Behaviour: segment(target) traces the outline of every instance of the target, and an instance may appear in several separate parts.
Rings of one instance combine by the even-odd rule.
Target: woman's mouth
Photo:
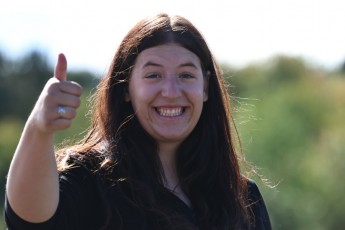
[[[180,116],[183,112],[184,111],[183,107],[156,107],[155,110],[157,111],[160,116],[169,117],[173,117]]]

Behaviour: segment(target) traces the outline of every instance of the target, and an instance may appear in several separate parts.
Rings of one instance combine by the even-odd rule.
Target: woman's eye
[[[182,75],[181,73],[179,77],[185,79],[190,79],[195,78],[194,75],[187,73],[183,73]]]
[[[159,78],[160,78],[160,75],[156,73],[151,73],[153,74],[149,74],[144,77],[147,78],[152,79]]]

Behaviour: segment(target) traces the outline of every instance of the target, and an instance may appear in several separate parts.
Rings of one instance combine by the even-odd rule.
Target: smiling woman
[[[53,143],[55,131],[69,128],[80,103],[81,85],[67,81],[67,62],[63,54],[59,55],[54,77],[48,81],[27,122],[11,164],[8,178],[5,217],[9,229],[161,229],[174,230],[199,229],[203,230],[218,229],[271,229],[270,223],[265,204],[255,183],[241,174],[233,142],[229,97],[219,69],[204,39],[196,28],[185,18],[160,14],[141,21],[126,35],[115,55],[108,73],[101,81],[93,98],[93,117],[89,132],[77,145],[62,149],[55,153]]]
[[[129,99],[131,102],[138,119],[143,127],[156,141],[158,149],[158,153],[166,151],[170,152],[174,152],[183,140],[189,135],[196,125],[200,117],[204,101],[207,99],[207,92],[205,91],[207,82],[207,76],[204,77],[199,58],[192,52],[176,44],[168,44],[149,48],[141,52],[138,56],[131,75],[129,85]],[[164,147],[168,144],[169,148]]]

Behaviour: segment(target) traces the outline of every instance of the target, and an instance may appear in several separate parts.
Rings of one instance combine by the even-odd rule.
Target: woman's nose
[[[163,97],[172,98],[176,98],[180,96],[181,96],[181,91],[180,86],[178,80],[179,79],[175,76],[170,76],[165,78],[164,83],[162,89],[162,95]]]

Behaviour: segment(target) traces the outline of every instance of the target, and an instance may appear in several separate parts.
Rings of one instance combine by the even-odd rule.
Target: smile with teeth
[[[170,108],[164,107],[156,107],[156,111],[160,114],[159,115],[167,117],[173,117],[181,115],[183,112],[183,108],[181,107]]]

